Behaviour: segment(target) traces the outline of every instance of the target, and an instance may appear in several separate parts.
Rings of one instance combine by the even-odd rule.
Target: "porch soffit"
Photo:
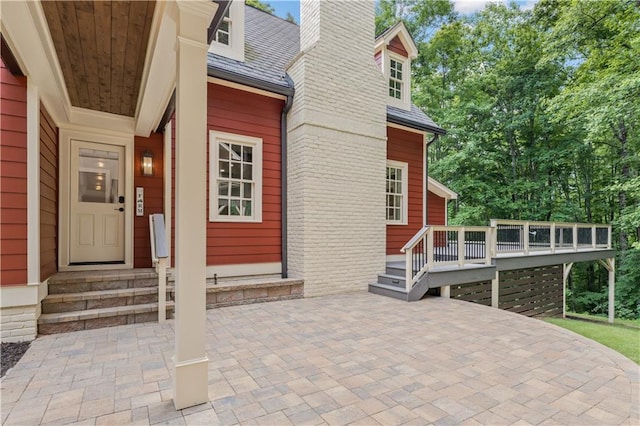
[[[71,105],[77,107],[131,117],[135,116],[156,1],[125,0],[121,1],[42,1],[41,5],[44,13],[63,74]]]

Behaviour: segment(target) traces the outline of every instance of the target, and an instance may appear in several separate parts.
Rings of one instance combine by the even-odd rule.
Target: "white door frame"
[[[133,268],[133,213],[134,209],[133,172],[134,135],[97,133],[93,130],[84,130],[60,128],[59,137],[60,146],[59,183],[58,251],[58,271],[86,270],[127,269]],[[71,140],[76,140],[124,147],[125,157],[122,163],[125,170],[124,192],[125,196],[124,253],[124,264],[86,265],[70,265],[70,222]]]

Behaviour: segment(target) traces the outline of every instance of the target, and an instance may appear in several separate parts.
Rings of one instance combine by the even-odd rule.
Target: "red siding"
[[[139,268],[152,267],[149,231],[149,214],[164,213],[164,193],[163,186],[164,180],[163,135],[158,133],[152,133],[149,138],[135,137],[134,146],[134,188],[140,187],[144,188],[144,216],[134,216],[134,267]],[[141,155],[148,149],[153,155],[153,176],[142,176],[141,165]]]
[[[208,129],[262,138],[263,142],[263,165],[262,223],[237,223],[207,222],[207,265],[277,262],[281,262],[281,210],[280,123],[283,101],[222,86],[209,84],[208,89]]]
[[[207,265],[222,265],[276,262],[281,262],[281,216],[280,119],[284,101],[214,84],[208,84],[208,108],[207,112],[208,130],[213,130],[254,137],[263,138],[263,167],[262,223],[241,223],[207,222]],[[175,132],[172,147],[172,210],[175,203]],[[172,224],[172,252],[174,246],[175,224],[173,219]],[[207,170],[207,198],[209,193],[209,170]]]
[[[42,282],[57,272],[57,235],[58,213],[58,130],[48,112],[42,104],[40,104],[40,278]]]
[[[429,190],[427,196],[428,224],[431,225],[446,225],[446,200],[430,191]]]
[[[423,193],[423,150],[424,140],[422,135],[388,127],[387,132],[387,159],[407,163],[409,176],[408,185],[408,225],[387,225],[387,254],[391,255],[400,254],[400,250],[404,245],[423,225],[422,203]]]
[[[375,63],[377,64],[378,68],[382,70],[382,51],[380,51],[376,53],[374,57]]]
[[[395,53],[404,57],[408,57],[408,53],[405,48],[403,44],[398,36],[395,36],[391,41],[388,46],[388,50],[389,50]]]
[[[14,77],[5,66],[4,62],[0,60],[0,204],[1,208],[0,225],[0,285],[18,285],[27,283],[27,129],[27,82],[25,77]]]

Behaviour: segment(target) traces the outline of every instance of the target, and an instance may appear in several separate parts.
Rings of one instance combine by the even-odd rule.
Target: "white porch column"
[[[615,309],[615,258],[606,259],[609,266],[608,271],[608,323],[614,323]]]
[[[193,1],[178,0],[177,25],[176,129],[175,274],[176,291],[175,309],[174,404],[177,410],[208,402],[208,359],[205,352],[206,316],[206,213],[207,71],[206,67],[207,41],[207,28],[218,5],[207,0]]]
[[[567,282],[574,262],[570,262],[572,263],[563,264],[563,299],[562,304],[563,302],[562,315],[564,319],[566,316],[566,306],[567,286]]]

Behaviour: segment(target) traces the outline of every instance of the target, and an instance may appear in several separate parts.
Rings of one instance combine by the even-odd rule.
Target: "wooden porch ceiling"
[[[135,115],[152,20],[156,4],[155,1],[126,0],[120,1],[51,1],[43,0],[41,3],[64,77],[71,104],[78,107],[132,117]]]

